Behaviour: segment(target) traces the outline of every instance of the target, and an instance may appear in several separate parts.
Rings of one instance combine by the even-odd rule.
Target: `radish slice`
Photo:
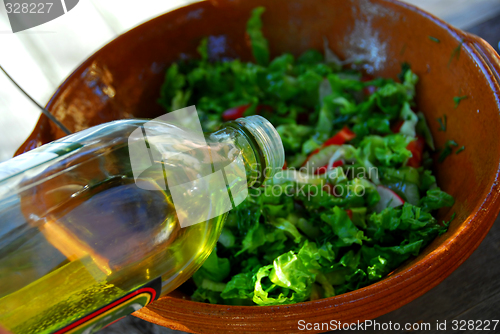
[[[341,147],[336,145],[331,145],[318,150],[318,152],[312,153],[303,165],[304,171],[313,174],[314,170],[320,167],[324,166],[328,164],[331,156],[335,154],[335,152]],[[331,166],[331,162],[329,165]]]
[[[345,165],[345,160],[343,159],[345,154],[344,150],[342,148],[338,150],[331,156],[331,157],[328,162],[328,166],[333,166],[334,163],[338,161],[342,161]],[[332,167],[333,168],[328,168],[330,169],[334,168]]]
[[[323,174],[332,169],[338,167],[342,166],[346,163],[342,160],[341,160],[333,162],[331,165],[329,165],[327,164],[321,167],[315,169],[313,174],[318,175],[319,175]]]
[[[404,204],[404,200],[393,191],[390,189],[386,187],[379,185],[377,187],[377,192],[379,193],[380,197],[380,201],[375,205],[374,210],[374,211],[378,213],[382,212],[385,208],[390,207],[396,207],[400,206]]]

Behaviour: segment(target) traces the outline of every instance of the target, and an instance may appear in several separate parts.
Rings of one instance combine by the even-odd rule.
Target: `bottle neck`
[[[210,135],[210,141],[214,141],[222,144],[228,152],[228,156],[235,158],[241,153],[246,173],[248,187],[259,187],[265,180],[273,177],[284,165],[284,151],[280,136],[270,122],[260,116],[251,116],[244,118],[240,118],[232,122],[225,123],[223,128],[215,132]]]

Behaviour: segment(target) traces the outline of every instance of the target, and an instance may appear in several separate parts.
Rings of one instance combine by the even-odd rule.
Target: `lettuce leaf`
[[[263,35],[262,30],[262,24],[261,17],[265,10],[265,7],[258,7],[253,10],[251,16],[247,23],[247,33],[250,38],[252,50],[254,57],[258,64],[263,66],[267,66],[269,62],[270,57],[269,52],[268,42]]]
[[[454,203],[454,198],[450,195],[438,188],[434,188],[426,192],[426,196],[421,199],[419,204],[424,211],[428,212],[444,207],[451,207]]]
[[[327,223],[331,228],[334,235],[338,237],[340,246],[349,246],[355,243],[361,245],[363,244],[363,240],[367,240],[365,239],[363,231],[360,231],[352,222],[348,216],[345,210],[340,209],[339,207],[335,206],[330,214],[325,213],[321,215],[321,219]]]

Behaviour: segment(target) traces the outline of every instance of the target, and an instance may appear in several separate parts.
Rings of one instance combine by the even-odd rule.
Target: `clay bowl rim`
[[[346,313],[360,308],[362,312],[347,315],[346,321],[363,320],[372,319],[395,310],[422,295],[440,283],[464,262],[480,244],[492,226],[500,210],[500,195],[498,187],[500,180],[500,164],[497,168],[495,178],[491,183],[490,191],[461,225],[454,234],[449,236],[433,251],[410,266],[366,287],[333,297],[293,304],[277,306],[234,306],[209,304],[165,296],[159,300],[169,300],[173,303],[183,303],[186,309],[197,310],[191,315],[197,317],[219,315],[226,317],[237,316],[246,320],[259,320],[269,322],[269,315],[276,317],[275,311],[286,310],[288,319],[306,319],[310,322],[332,316],[332,307],[342,307],[341,313]],[[459,42],[463,41],[462,52],[466,52],[476,59],[496,96],[500,96],[500,57],[490,45],[479,37],[456,28],[431,14],[415,6],[395,0],[376,0],[382,5],[387,3],[408,9],[416,15],[422,16],[443,29]],[[90,65],[103,49],[110,47],[118,40],[124,38],[131,31],[152,23],[157,18],[188,7],[195,7],[205,2],[216,3],[210,0],[189,4],[146,21],[113,39],[89,57],[71,73],[57,89],[45,107],[50,111],[55,101],[77,75]],[[191,330],[170,319],[159,316],[154,311],[141,309],[133,314],[138,317],[157,324],[184,330]],[[376,307],[393,294],[407,292],[397,303],[392,303],[383,307]],[[445,263],[449,266],[445,272],[438,272],[437,268]],[[421,279],[430,277],[424,286],[417,284]],[[500,111],[500,101],[497,97],[497,106]],[[39,126],[42,115],[34,129]]]

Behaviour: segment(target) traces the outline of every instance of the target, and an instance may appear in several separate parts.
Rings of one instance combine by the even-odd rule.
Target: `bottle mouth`
[[[279,171],[282,170],[285,160],[285,154],[283,144],[279,134],[271,123],[263,117],[258,115],[243,118],[239,118],[235,121],[245,127],[254,137],[259,147],[263,153],[266,164],[264,174],[265,172],[266,179],[271,178]]]

